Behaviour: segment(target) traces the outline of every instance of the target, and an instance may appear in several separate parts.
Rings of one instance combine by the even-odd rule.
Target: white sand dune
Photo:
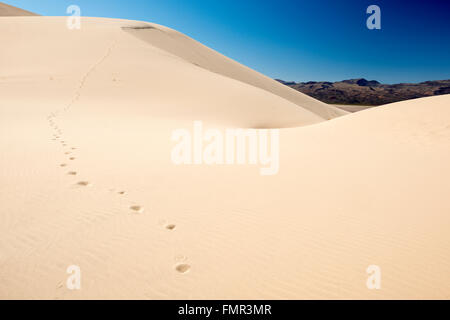
[[[347,112],[333,106],[328,105],[290,88],[232,60],[206,47],[200,43],[172,29],[158,25],[145,23],[136,23],[127,25],[123,28],[140,39],[167,52],[171,53],[186,61],[208,70],[251,85],[265,90],[279,96],[300,106],[327,120],[346,114]]]
[[[0,52],[0,279],[0,299],[37,299],[213,299],[217,298],[288,299],[320,298],[325,299],[450,298],[450,197],[450,95],[446,95],[391,104],[332,119],[346,113],[282,86],[174,31],[158,25],[114,19],[83,18],[81,30],[67,30],[65,17],[0,17],[0,41],[7,44]],[[262,177],[255,165],[175,166],[171,161],[171,133],[178,128],[191,128],[193,120],[202,120],[207,127],[285,128],[280,131],[280,173]],[[379,265],[382,272],[382,289],[369,291],[366,286],[368,265]],[[82,290],[68,290],[65,285],[69,265],[81,266]]]

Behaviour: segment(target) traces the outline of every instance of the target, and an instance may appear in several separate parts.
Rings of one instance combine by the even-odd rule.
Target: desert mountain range
[[[359,105],[376,106],[406,100],[437,95],[450,94],[450,80],[439,80],[416,83],[382,84],[375,80],[367,80],[363,78],[332,82],[323,81],[317,82],[313,81],[305,82],[289,82],[281,80],[277,81],[323,102],[332,104],[353,105]]]

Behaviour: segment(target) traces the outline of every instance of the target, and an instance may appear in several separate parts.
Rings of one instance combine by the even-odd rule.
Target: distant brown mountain
[[[412,83],[388,84],[382,84],[377,81],[360,78],[361,79],[353,79],[336,82],[302,82],[298,83],[294,82],[288,82],[281,80],[276,80],[282,83],[301,92],[313,97],[326,103],[349,105],[362,105],[375,106],[400,101],[423,97],[446,94],[450,94],[450,80],[444,80],[428,81],[416,84]]]
[[[0,2],[0,17],[3,16],[37,16],[37,14],[18,8],[4,3]]]

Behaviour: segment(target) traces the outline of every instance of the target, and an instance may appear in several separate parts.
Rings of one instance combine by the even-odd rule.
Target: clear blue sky
[[[44,15],[61,16],[66,15],[66,8],[72,4],[80,5],[83,16],[109,17],[148,21],[171,27],[240,62],[273,78],[298,81],[335,81],[352,78],[374,79],[385,83],[416,82],[450,78],[450,0],[411,0],[407,1],[393,0],[265,0],[0,0],[6,3]],[[366,26],[366,7],[376,3],[381,9],[381,30],[368,30]]]

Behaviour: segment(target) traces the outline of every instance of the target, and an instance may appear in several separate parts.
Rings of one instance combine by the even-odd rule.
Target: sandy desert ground
[[[377,107],[375,106],[371,106],[353,105],[344,105],[334,104],[333,106],[337,107],[348,112],[357,112],[362,111],[367,109]]]
[[[81,30],[68,30],[65,17],[0,17],[0,196],[0,299],[291,299],[450,299],[450,95],[406,101],[350,114],[299,93],[229,59],[171,29],[151,23],[101,18],[82,18]],[[171,160],[171,133],[178,128],[192,128],[193,120],[200,120],[209,128],[280,128],[280,167],[277,175],[262,176],[254,165],[175,165]],[[378,265],[382,271],[381,290],[369,290],[366,285],[368,265]],[[67,266],[81,267],[81,290],[66,289]]]

